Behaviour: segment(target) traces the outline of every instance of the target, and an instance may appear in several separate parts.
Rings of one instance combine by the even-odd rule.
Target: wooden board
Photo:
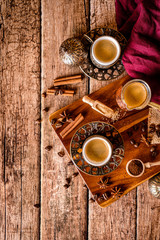
[[[40,2],[37,0],[23,1],[14,0],[16,1],[1,1],[0,6],[0,40],[0,106],[0,137],[1,141],[0,148],[0,157],[1,161],[0,168],[0,239],[10,239],[14,240],[25,239],[38,239],[40,226],[39,222],[40,212],[40,125],[36,123],[36,119],[40,117]]]
[[[128,112],[125,117],[112,124],[122,133],[125,149],[125,156],[122,162],[118,168],[112,172],[106,175],[111,179],[111,184],[105,190],[101,190],[97,184],[100,180],[100,177],[97,177],[86,174],[80,170],[81,175],[85,181],[92,194],[94,195],[98,193],[110,192],[112,188],[116,186],[121,187],[124,195],[137,186],[154,175],[160,171],[160,166],[159,166],[146,170],[142,177],[136,178],[132,178],[127,174],[125,169],[127,162],[131,159],[139,158],[146,162],[150,161],[149,148],[145,144],[141,144],[137,149],[133,148],[130,152],[131,146],[130,139],[125,130],[129,129],[132,126],[140,122],[148,117],[148,109],[140,111]],[[94,121],[105,121],[110,123],[110,121],[106,119],[99,113],[98,113],[80,99],[72,104],[61,109],[50,115],[50,122],[53,119],[57,119],[64,110],[71,114],[71,116],[77,116],[80,112],[84,116],[84,120],[70,133],[63,139],[61,138],[60,133],[65,126],[65,124],[60,128],[56,129],[54,123],[53,126],[55,131],[59,137],[69,154],[70,150],[70,142],[72,137],[74,133],[78,128],[86,123]],[[93,100],[98,100],[115,110],[117,106],[116,105],[115,97],[117,89],[128,80],[131,78],[128,76],[126,76],[115,82],[108,85],[109,86],[104,87],[93,93],[89,95]],[[98,202],[101,207],[105,207],[114,202],[115,200],[110,197],[108,201]],[[140,139],[141,135],[136,134],[133,138],[140,143]]]

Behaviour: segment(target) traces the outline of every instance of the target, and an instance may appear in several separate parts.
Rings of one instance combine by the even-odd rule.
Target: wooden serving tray
[[[145,181],[152,177],[160,171],[160,166],[156,166],[145,170],[145,173],[141,177],[135,178],[129,176],[126,171],[126,165],[129,160],[137,158],[141,159],[144,163],[150,161],[157,161],[160,155],[159,153],[155,159],[151,158],[150,147],[148,147],[143,143],[140,142],[141,134],[143,134],[142,130],[140,125],[138,131],[133,131],[133,136],[129,137],[126,130],[130,128],[136,124],[141,125],[141,123],[140,122],[148,118],[148,109],[140,111],[135,111],[127,112],[125,116],[121,117],[118,121],[112,124],[121,134],[124,140],[125,154],[121,164],[119,165],[117,169],[111,172],[106,175],[109,179],[109,186],[105,189],[101,189],[97,183],[100,181],[101,176],[92,176],[85,173],[78,169],[80,174],[84,180],[88,188],[94,196],[97,193],[101,195],[105,192],[110,193],[113,187],[120,187],[122,192],[123,192],[122,196],[124,195]],[[65,123],[60,129],[56,129],[54,124],[52,125],[56,133],[70,156],[70,144],[73,134],[83,125],[89,122],[96,121],[110,122],[107,118],[94,110],[87,104],[83,102],[81,98],[73,103],[55,112],[50,115],[49,120],[55,119],[59,118],[60,113],[62,113],[66,109],[73,117],[78,115],[80,112],[84,116],[84,120],[69,134],[63,139],[61,138],[60,133],[66,125]],[[131,79],[128,75],[108,85],[89,95],[93,100],[98,100],[102,102],[113,109],[117,108],[115,97],[116,92],[119,87],[126,82]],[[107,201],[97,202],[101,207],[105,207],[117,200],[111,197]],[[140,143],[140,144],[138,148],[135,148],[130,142],[130,138],[134,138],[136,142]],[[158,145],[156,150],[160,152],[160,145]]]

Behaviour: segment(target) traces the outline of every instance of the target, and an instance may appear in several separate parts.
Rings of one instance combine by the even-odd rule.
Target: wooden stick
[[[54,79],[54,82],[64,81],[72,79],[82,78],[82,75],[74,75],[76,76],[71,76],[65,77]]]
[[[58,86],[63,85],[73,84],[82,82],[82,79],[81,78],[78,78],[74,79],[69,79],[64,81],[60,81],[54,82],[54,86]]]
[[[80,122],[84,120],[84,118],[82,114],[80,113],[75,119],[75,120],[67,125],[60,133],[61,137],[63,138],[69,134],[75,127],[79,125]]]

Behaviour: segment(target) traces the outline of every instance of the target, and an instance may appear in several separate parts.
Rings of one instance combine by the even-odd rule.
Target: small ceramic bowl
[[[145,166],[143,162],[139,159],[133,159],[129,161],[126,166],[126,170],[128,174],[132,177],[138,177],[142,176],[145,170]],[[139,175],[135,175],[131,174],[128,168],[129,168],[129,164],[133,161],[135,161],[135,160],[139,161],[142,165],[142,169],[143,168],[141,173]]]
[[[97,135],[93,135],[89,137],[84,141],[84,143],[82,148],[82,152],[83,158],[84,158],[86,162],[94,166],[102,166],[106,164],[110,159],[112,155],[112,145],[110,141],[106,138],[103,136]],[[90,141],[94,140],[95,139],[103,140],[106,145],[107,148],[108,146],[109,152],[109,153],[107,157],[107,158],[100,162],[97,162],[90,160],[86,154],[85,150],[87,145]]]

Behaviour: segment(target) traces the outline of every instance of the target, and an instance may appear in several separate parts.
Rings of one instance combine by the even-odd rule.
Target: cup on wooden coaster
[[[83,145],[82,150],[82,154],[84,158],[85,161],[94,166],[102,166],[106,164],[110,159],[112,155],[112,145],[108,139],[102,136],[98,135],[93,135],[86,139]]]
[[[99,68],[107,68],[111,66],[119,59],[121,52],[121,48],[119,42],[114,38],[110,36],[104,36],[100,37],[94,41],[88,36],[89,35],[84,34],[84,37],[92,44],[90,48],[90,57],[93,64]]]
[[[148,84],[144,81],[140,79],[135,79],[128,82],[123,86],[122,86],[117,90],[116,97],[117,105],[118,103],[119,107],[125,110],[130,111],[136,109],[136,110],[140,110],[144,108],[150,103],[151,95],[151,90]]]

